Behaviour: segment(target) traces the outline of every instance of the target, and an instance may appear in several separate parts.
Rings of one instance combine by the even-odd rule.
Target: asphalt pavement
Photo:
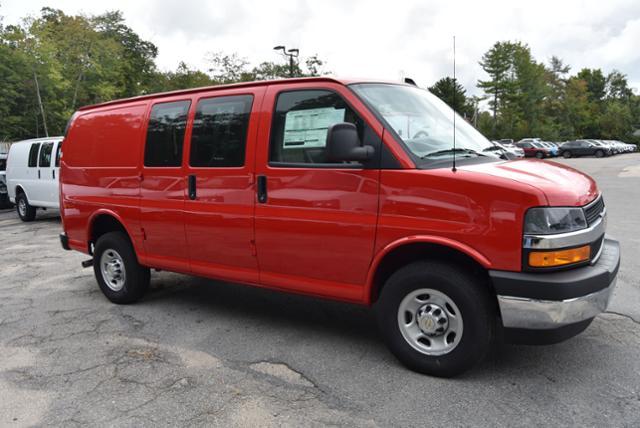
[[[609,218],[607,233],[620,240],[623,258],[617,288],[608,313],[599,316],[583,334],[561,344],[538,347],[501,345],[476,369],[455,379],[436,379],[403,369],[380,341],[371,309],[169,273],[152,273],[152,290],[139,304],[125,306],[112,305],[101,295],[91,271],[80,266],[86,255],[61,250],[58,237],[61,226],[55,212],[39,213],[35,223],[21,223],[14,211],[0,211],[0,426],[60,425],[135,426],[199,425],[216,426],[534,426],[640,426],[640,270],[636,261],[640,254],[640,153],[600,159],[590,158],[558,160],[591,174],[604,192]]]

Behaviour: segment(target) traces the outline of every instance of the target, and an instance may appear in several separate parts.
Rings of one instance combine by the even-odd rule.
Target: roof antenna
[[[453,151],[452,162],[452,172],[457,172],[456,165],[456,112],[455,110],[456,102],[455,98],[456,94],[456,62],[455,58],[456,54],[455,34],[453,37],[453,83],[452,87],[453,93],[453,148],[452,153]]]

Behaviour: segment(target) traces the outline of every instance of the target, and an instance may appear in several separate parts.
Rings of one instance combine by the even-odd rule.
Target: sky
[[[205,70],[209,68],[206,59],[208,52],[236,53],[254,63],[285,60],[272,49],[276,44],[299,49],[302,57],[316,54],[327,62],[326,69],[340,77],[377,78],[395,80],[410,76],[421,86],[431,86],[436,80],[453,73],[453,37],[456,36],[456,75],[470,94],[482,95],[476,86],[478,80],[487,77],[478,63],[484,53],[497,41],[518,40],[528,44],[537,60],[547,63],[552,55],[558,56],[576,72],[584,67],[601,68],[606,73],[616,69],[627,75],[631,86],[640,92],[640,0],[609,0],[589,1],[563,0],[526,2],[490,0],[476,1],[388,0],[384,1],[350,0],[281,1],[277,0],[178,0],[109,0],[105,2],[78,0],[0,0],[0,16],[4,16],[4,24],[14,24],[27,15],[36,15],[44,5],[61,9],[68,14],[96,14],[115,9],[123,11],[127,24],[145,39],[154,43],[159,49],[157,64],[162,70],[173,70],[181,60],[193,67]]]

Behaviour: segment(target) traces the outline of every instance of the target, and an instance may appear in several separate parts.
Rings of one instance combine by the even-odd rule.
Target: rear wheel
[[[564,158],[570,158],[572,157],[572,153],[571,152],[567,150],[568,151],[563,151],[563,153],[562,154]]]
[[[406,366],[415,371],[435,376],[448,377],[457,375],[469,369],[483,359],[493,342],[496,310],[486,285],[473,276],[450,264],[433,261],[422,261],[410,264],[396,271],[386,282],[376,305],[376,312],[380,329],[387,345],[395,356]]]
[[[538,151],[537,153],[536,151],[535,157],[539,159],[543,159],[545,156],[543,152]]]
[[[34,220],[36,216],[36,208],[30,205],[26,196],[24,193],[19,193],[16,197],[16,209],[19,216],[21,220],[25,222],[29,222]]]
[[[598,150],[595,152],[595,156],[598,158],[600,158],[604,156],[604,152],[602,150]]]
[[[138,263],[133,247],[123,232],[110,232],[101,236],[96,243],[93,263],[95,276],[102,292],[111,302],[121,304],[132,303],[140,299],[145,293],[148,288],[150,280],[150,270]]]

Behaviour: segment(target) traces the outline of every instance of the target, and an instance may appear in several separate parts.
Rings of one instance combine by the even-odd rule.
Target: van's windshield
[[[411,86],[390,84],[364,83],[349,85],[371,108],[375,109],[402,140],[408,149],[418,158],[424,160],[441,160],[445,158],[450,158],[453,154],[453,111],[448,105],[426,90]],[[484,156],[495,158],[500,156],[502,152],[490,150],[494,145],[464,119],[458,115],[455,122],[456,132],[456,157],[462,158]]]

